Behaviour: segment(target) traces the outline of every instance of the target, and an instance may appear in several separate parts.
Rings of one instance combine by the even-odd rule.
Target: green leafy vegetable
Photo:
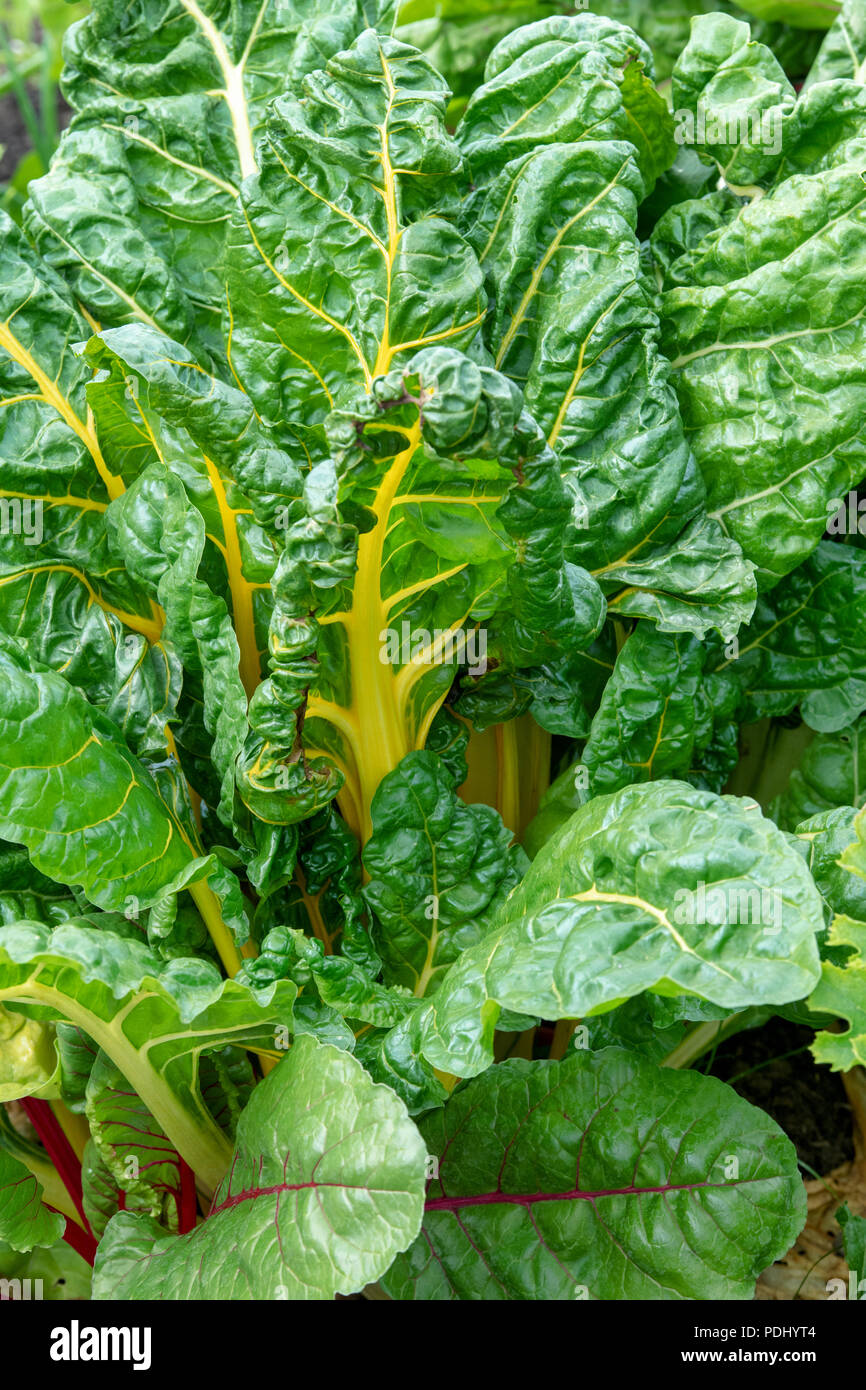
[[[399,1299],[750,1299],[759,1274],[797,1238],[806,1210],[793,1147],[770,1120],[712,1075],[717,1049],[782,1015],[816,1025],[815,1058],[838,1071],[866,1064],[862,737],[866,724],[864,216],[866,31],[861,5],[762,4],[755,25],[724,0],[604,0],[590,12],[552,0],[255,0],[98,0],[66,36],[63,89],[73,114],[48,168],[0,226],[0,1268],[58,1289],[70,1259],[70,1288],[100,1299],[327,1300],[364,1291]]]

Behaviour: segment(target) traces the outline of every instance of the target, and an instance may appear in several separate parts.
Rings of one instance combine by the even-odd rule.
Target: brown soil
[[[710,1073],[733,1085],[738,1094],[771,1115],[794,1143],[806,1177],[821,1176],[854,1158],[853,1115],[840,1075],[815,1062],[807,1048],[814,1037],[814,1031],[774,1017],[762,1028],[737,1034],[718,1049]]]

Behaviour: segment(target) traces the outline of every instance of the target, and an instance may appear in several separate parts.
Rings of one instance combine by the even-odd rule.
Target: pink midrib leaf
[[[606,1197],[627,1196],[660,1195],[681,1191],[687,1192],[713,1188],[717,1189],[737,1187],[749,1182],[766,1181],[765,1176],[728,1182],[716,1182],[704,1181],[691,1183],[669,1184],[653,1187],[638,1187],[632,1186],[592,1191],[576,1189],[558,1192],[512,1193],[496,1191],[452,1197],[428,1198],[425,1203],[425,1211],[447,1211],[473,1205],[510,1204],[529,1207],[538,1203],[553,1201],[586,1200],[592,1202]]]
[[[363,1184],[351,1184],[344,1182],[328,1182],[308,1181],[294,1184],[282,1183],[267,1187],[259,1187],[246,1189],[239,1193],[229,1196],[211,1209],[208,1219],[225,1210],[257,1198],[307,1190],[316,1191],[325,1188],[335,1188],[341,1190],[374,1193],[385,1195],[394,1195],[393,1190],[376,1188]],[[398,1192],[396,1195],[405,1195]]]

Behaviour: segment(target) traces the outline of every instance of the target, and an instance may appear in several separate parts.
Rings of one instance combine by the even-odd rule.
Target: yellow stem
[[[560,1060],[564,1057],[571,1039],[578,1024],[579,1020],[575,1019],[562,1019],[556,1022],[549,1054],[550,1060]]]
[[[373,509],[376,525],[359,537],[356,574],[350,612],[337,618],[345,628],[352,681],[352,706],[343,716],[353,729],[352,750],[356,764],[362,844],[373,834],[369,807],[380,782],[413,748],[399,706],[393,668],[389,661],[381,661],[382,643],[380,634],[388,625],[388,606],[381,593],[382,566],[388,519],[393,501],[408,466],[420,442],[420,421],[407,436],[407,448],[393,459],[379,487]],[[327,705],[320,707],[314,693],[308,703],[307,717],[328,719]]]
[[[206,925],[227,974],[233,978],[242,965],[242,958],[228,928],[223,920],[218,899],[203,879],[190,886],[189,891]]]
[[[91,1136],[88,1124],[84,1115],[73,1113],[61,1099],[50,1101],[51,1109],[76,1155],[80,1163],[83,1161],[85,1145]]]
[[[247,696],[250,700],[261,679],[260,663],[255,634],[252,588],[243,573],[242,558],[236,522],[236,512],[229,506],[223,481],[216,467],[208,457],[203,455],[204,461],[219,510],[224,540],[224,555],[232,604],[232,617],[240,651],[239,671]]]

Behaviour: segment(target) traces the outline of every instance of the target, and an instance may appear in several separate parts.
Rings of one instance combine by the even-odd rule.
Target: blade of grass
[[[11,85],[18,107],[34,148],[47,168],[44,134],[43,130],[21,74],[4,25],[0,24],[0,51],[6,64]]]

